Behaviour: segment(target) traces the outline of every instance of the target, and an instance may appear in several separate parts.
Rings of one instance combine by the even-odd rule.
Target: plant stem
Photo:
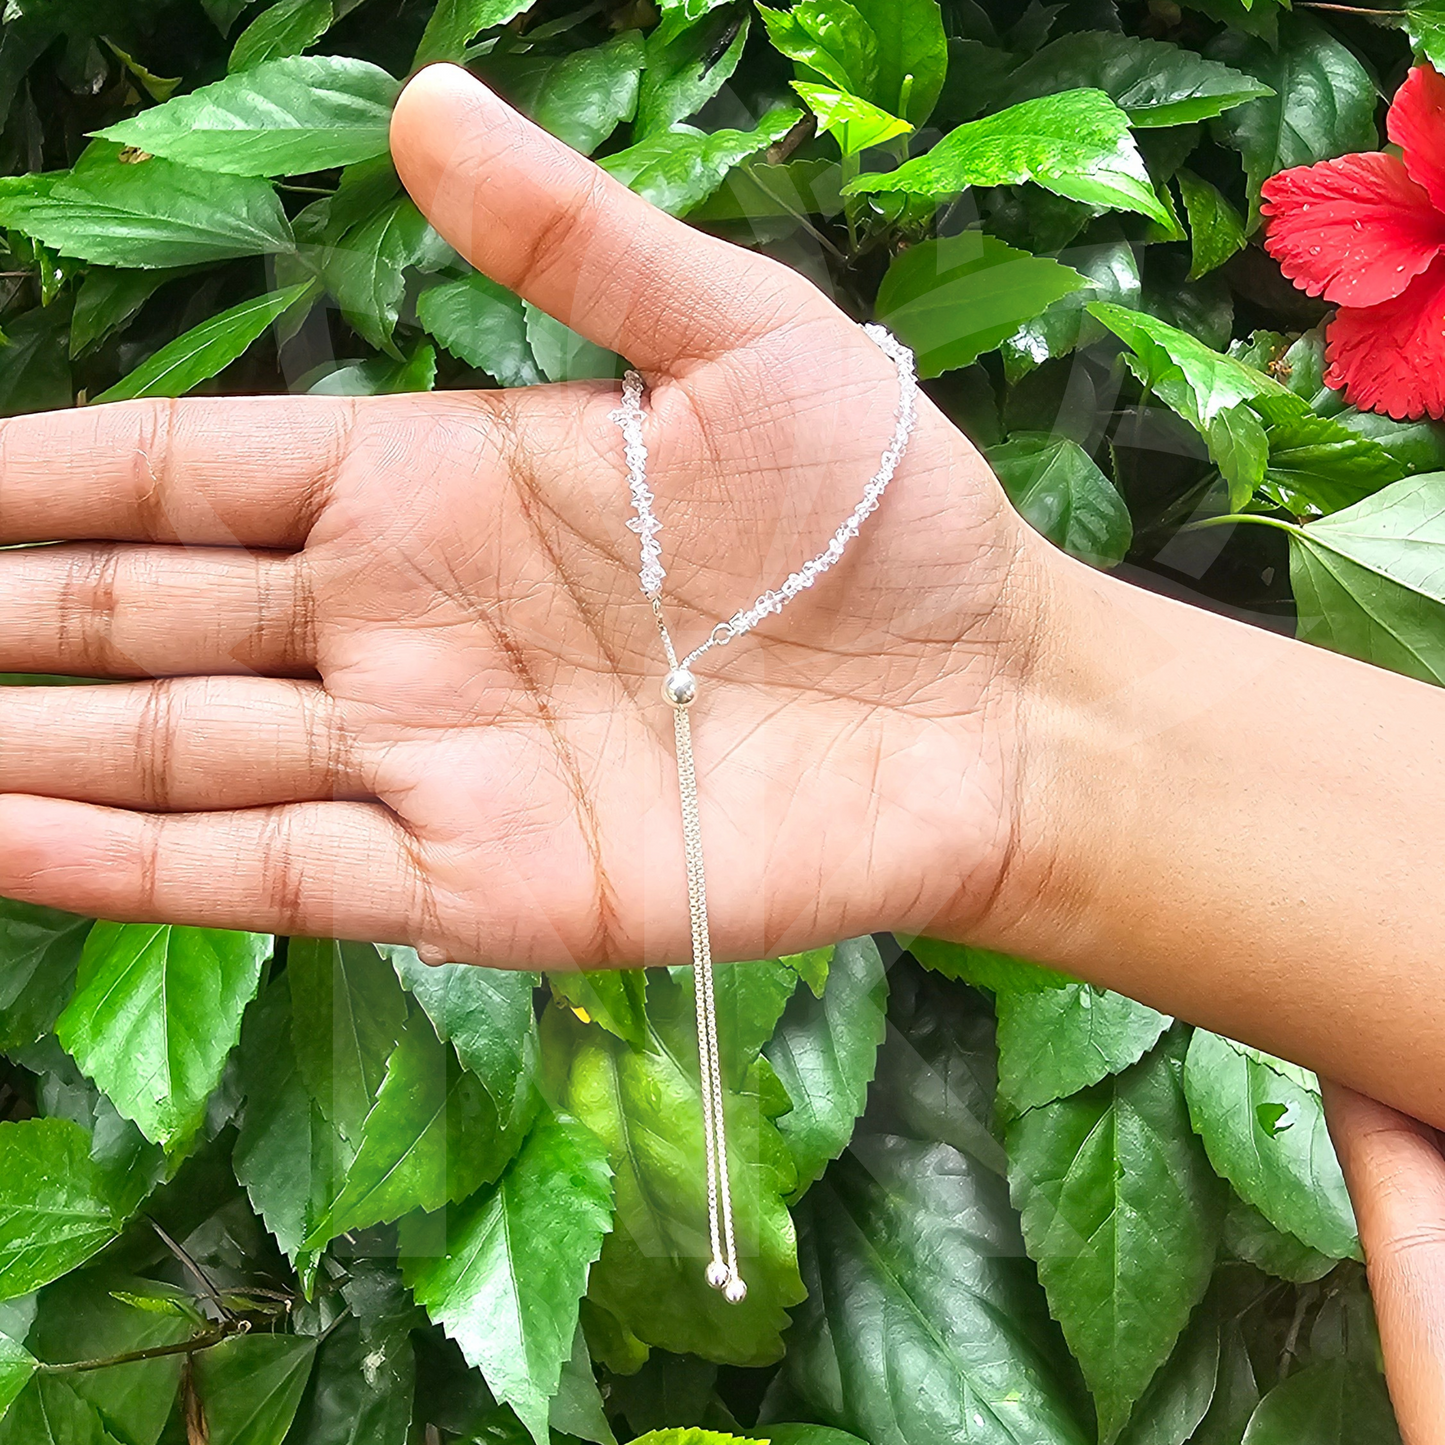
[[[229,1337],[249,1332],[249,1323],[243,1320],[227,1321],[215,1329],[181,1342],[132,1351],[105,1357],[66,1363],[41,1363],[36,1367],[39,1374],[63,1374],[89,1372],[121,1365],[177,1355],[191,1355],[212,1347]]]
[[[841,188],[845,191],[844,200],[844,211],[848,232],[850,252],[856,254],[857,248],[857,233],[855,211],[858,198],[846,194],[846,186],[860,174],[861,163],[858,154],[843,156],[841,162]]]
[[[204,1294],[221,1315],[225,1323],[236,1320],[236,1314],[226,1305],[213,1283],[199,1265],[179,1243],[175,1241],[155,1219],[146,1216],[147,1221],[165,1244],[200,1284]]]
[[[758,175],[757,169],[748,172],[749,177],[762,193],[781,208],[796,221],[839,261],[846,263],[847,258],[831,240],[809,221],[807,217],[790,204],[785,197],[778,194]]]
[[[1293,534],[1298,534],[1303,530],[1297,524],[1260,514],[1232,513],[1190,523],[1184,530],[1190,531],[1229,524],[1242,523],[1252,523],[1275,528]]]
[[[1296,0],[1297,8],[1317,9],[1357,15],[1373,18],[1403,18],[1409,15],[1410,11],[1399,9],[1379,9],[1336,3],[1329,3],[1329,0]]]

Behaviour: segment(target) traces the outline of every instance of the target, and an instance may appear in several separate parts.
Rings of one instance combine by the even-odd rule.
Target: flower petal
[[[1265,249],[1280,262],[1283,273],[1308,293],[1348,306],[1371,306],[1399,295],[1445,248],[1445,214],[1433,207],[1428,193],[1411,179],[1399,158],[1386,153],[1365,153],[1284,171],[1267,180],[1262,188],[1262,211],[1269,219]]]
[[[1406,170],[1412,179],[1425,188],[1436,208],[1445,209],[1445,79],[1427,62],[1413,68],[1397,91],[1388,112],[1387,129],[1390,140],[1402,148]]]
[[[1401,295],[1374,306],[1340,309],[1326,331],[1327,386],[1344,390],[1348,400],[1360,409],[1383,412],[1397,419],[1445,416],[1445,259],[1439,259]]]

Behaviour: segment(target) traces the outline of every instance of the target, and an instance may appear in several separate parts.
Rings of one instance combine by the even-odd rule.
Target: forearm
[[[989,944],[1043,961],[1306,1064],[1435,1123],[1445,1125],[1445,956],[1440,919],[1445,865],[1445,695],[1436,689],[1172,602],[1067,563],[1046,568],[1038,650],[1025,691],[1017,834],[1011,867],[990,920]]]

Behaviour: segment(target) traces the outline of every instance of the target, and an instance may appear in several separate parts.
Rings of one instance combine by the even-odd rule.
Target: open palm
[[[0,700],[0,892],[92,914],[418,943],[429,957],[543,966],[674,961],[687,955],[686,894],[669,714],[657,690],[664,663],[638,572],[611,384],[350,401],[316,398],[141,403],[15,420],[0,431],[0,541],[85,540],[6,553],[0,571],[0,668],[143,680],[120,686],[7,690]],[[874,928],[966,923],[983,912],[1003,873],[1013,815],[1015,724],[1036,552],[975,451],[926,401],[913,443],[883,506],[838,569],[756,633],[706,657],[694,719],[718,956],[757,956]],[[392,138],[402,177],[439,230],[483,271],[641,368],[648,380],[650,475],[662,521],[668,621],[684,649],[816,551],[856,501],[890,434],[898,390],[890,361],[813,287],[781,267],[672,222],[501,104],[462,71],[439,66],[414,81],[399,105]]]

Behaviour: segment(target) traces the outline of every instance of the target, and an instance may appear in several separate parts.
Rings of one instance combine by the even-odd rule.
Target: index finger
[[[479,269],[597,344],[618,351],[645,371],[678,375],[689,362],[704,361],[747,344],[789,322],[815,320],[836,326],[843,317],[820,292],[780,264],[699,232],[650,205],[588,160],[520,115],[459,66],[433,65],[414,77],[401,97],[392,120],[391,141],[397,168],[410,193],[438,231]]]

